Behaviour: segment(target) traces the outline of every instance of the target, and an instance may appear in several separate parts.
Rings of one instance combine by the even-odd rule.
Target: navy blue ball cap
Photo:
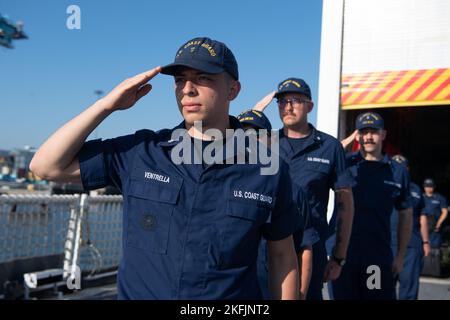
[[[311,91],[309,86],[303,79],[297,78],[289,78],[279,83],[277,92],[275,93],[274,97],[278,99],[281,95],[288,93],[297,93],[305,95],[310,101],[311,99]]]
[[[261,129],[266,129],[269,131],[273,130],[270,122],[263,112],[258,111],[254,110],[247,110],[238,115],[237,118],[242,124],[248,124],[254,127]]]
[[[162,67],[161,74],[173,75],[177,75],[181,66],[195,69],[206,73],[217,74],[225,71],[229,73],[235,80],[239,79],[238,67],[237,62],[232,52],[224,43],[205,37],[199,37],[188,41],[179,48],[175,57],[174,62]]]
[[[374,112],[366,112],[359,115],[358,116],[356,120],[356,129],[359,130],[366,128],[380,129],[384,129],[384,121],[382,117],[378,114]]]
[[[428,178],[424,180],[423,186],[426,187],[433,187],[434,189],[435,185],[434,180],[430,178]]]

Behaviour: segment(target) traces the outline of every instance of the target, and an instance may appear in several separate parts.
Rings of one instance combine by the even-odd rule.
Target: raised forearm
[[[156,67],[154,69],[144,72],[122,82],[117,86],[103,98],[99,100],[83,112],[56,131],[39,149],[34,156],[30,164],[30,169],[37,175],[44,179],[57,181],[68,180],[80,177],[79,164],[76,160],[76,156],[89,134],[110,114],[116,110],[124,110],[131,107],[151,90],[151,85],[146,83],[161,71],[161,67]]]
[[[272,101],[276,92],[275,90],[267,95],[261,100],[256,103],[253,107],[252,109],[254,110],[263,112],[265,109]]]
[[[337,220],[336,221],[336,240],[334,253],[336,257],[341,258],[346,258],[347,250],[351,234],[354,213],[353,198],[352,192],[351,188],[346,188],[344,189],[340,189],[336,191]]]
[[[345,151],[349,147],[353,141],[355,141],[355,138],[357,131],[356,129],[352,134],[341,141],[341,143]]]
[[[111,112],[106,110],[104,100],[99,100],[79,115],[68,122],[60,128],[51,136],[44,143],[38,150],[34,156],[30,165],[31,170],[36,174],[42,178],[52,180],[58,177],[72,162],[81,148],[84,142],[89,135]]]

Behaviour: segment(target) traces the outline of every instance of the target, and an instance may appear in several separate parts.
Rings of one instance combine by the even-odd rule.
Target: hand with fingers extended
[[[148,84],[148,80],[149,81],[161,71],[161,67],[157,67],[153,69],[148,71],[147,71],[125,80],[117,86],[103,98],[101,99],[105,105],[105,109],[109,111],[123,110],[127,109],[131,107],[140,99],[144,96],[149,93],[152,88],[151,84]]]
[[[276,91],[273,91],[267,95],[261,100],[255,104],[255,105],[252,109],[254,110],[263,112],[266,107],[271,103],[274,98]]]
[[[356,142],[356,137],[358,130],[354,130],[351,135],[342,140],[341,143],[345,151],[355,140]]]

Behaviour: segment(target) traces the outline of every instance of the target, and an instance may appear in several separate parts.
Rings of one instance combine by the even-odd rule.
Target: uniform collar
[[[310,135],[307,138],[311,137],[310,143],[307,144],[302,150],[298,150],[294,155],[294,156],[313,145],[317,145],[323,143],[324,139],[324,138],[321,132],[316,129],[312,124],[308,123],[308,125],[311,131]],[[286,140],[290,138],[284,134],[284,128],[279,129],[279,136],[281,141],[284,137]],[[294,152],[289,142],[284,147],[289,149],[291,154],[293,154]]]
[[[171,148],[175,146],[181,142],[181,138],[180,140],[172,140],[172,132],[178,129],[185,129],[185,121],[182,121],[181,123],[172,129],[167,132],[164,136],[163,140],[159,142],[158,143],[157,145],[162,147]],[[236,118],[232,116],[229,116],[230,129],[236,130],[239,129],[243,129],[241,122]],[[235,145],[235,151],[233,154],[233,158],[239,157],[241,155],[240,150],[241,149],[237,149],[236,143]],[[248,148],[245,148],[245,158],[248,159],[249,155],[252,151]],[[226,163],[228,159],[224,157],[222,162]],[[236,150],[240,151],[237,154]],[[230,137],[229,139],[235,139],[231,137]]]
[[[356,152],[352,154],[352,158],[357,162],[364,161],[366,161],[363,157],[360,151],[356,151]],[[379,161],[375,161],[384,164],[391,164],[391,160],[387,154],[384,154],[382,159]]]
[[[313,141],[316,143],[322,143],[323,139],[324,139],[322,133],[315,128],[312,124],[309,124],[310,128],[312,132],[311,134],[313,135]]]
[[[320,131],[319,131],[310,123],[308,123],[308,125],[310,129],[311,132],[309,136],[313,136],[314,137],[313,140],[316,141],[320,141],[323,139]],[[290,138],[284,134],[284,127],[280,129],[279,130],[280,137],[281,137]]]
[[[177,130],[178,129],[184,129],[186,128],[184,119],[182,122],[175,127],[171,129],[169,133],[163,140],[158,143],[158,146],[167,147],[173,147],[177,145],[180,141],[181,140],[173,140],[171,139],[173,131]],[[229,116],[230,127],[235,130],[238,129],[243,129],[242,125],[238,119],[232,116]]]

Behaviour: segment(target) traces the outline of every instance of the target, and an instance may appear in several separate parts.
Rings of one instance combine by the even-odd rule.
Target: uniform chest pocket
[[[229,200],[226,205],[224,219],[221,230],[222,240],[221,248],[225,264],[234,266],[240,265],[251,256],[242,253],[244,252],[255,252],[260,240],[261,234],[261,229],[264,224],[270,217],[270,207],[258,206],[256,202],[251,201],[245,202]]]
[[[316,162],[310,161],[306,161],[304,169],[306,170],[315,172],[320,173],[324,175],[328,175],[330,171],[330,164]]]
[[[261,224],[265,222],[268,217],[269,211],[271,209],[267,206],[257,205],[257,203],[238,201],[228,200],[226,208],[226,212],[227,216],[231,218],[238,219],[238,221],[243,220],[252,221],[257,224]]]
[[[174,184],[169,186],[148,182],[137,181],[131,180],[129,196],[127,197],[128,207],[127,212],[128,216],[127,241],[127,246],[138,248],[148,252],[166,254],[172,217],[179,195],[181,184]]]
[[[297,168],[294,170],[298,170],[298,172],[303,172],[300,177],[300,181],[297,181],[298,177],[294,177],[293,180],[297,183],[304,187],[306,192],[310,194],[316,194],[318,190],[321,190],[325,187],[329,185],[329,181],[330,177],[329,173],[330,171],[330,167],[328,164],[320,163],[309,161],[305,161],[298,164]]]

